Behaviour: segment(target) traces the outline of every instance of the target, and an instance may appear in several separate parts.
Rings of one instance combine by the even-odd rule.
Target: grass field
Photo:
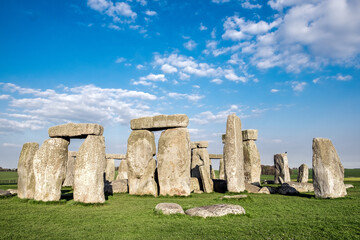
[[[76,203],[72,200],[62,200],[57,203],[41,203],[31,200],[22,200],[16,197],[0,199],[0,239],[360,239],[360,181],[353,181],[354,188],[348,190],[348,196],[340,199],[315,199],[313,193],[296,196],[249,194],[247,199],[235,200],[220,200],[219,198],[224,195],[219,193],[205,194],[193,194],[189,197],[167,197],[133,196],[126,194],[117,194],[110,196],[104,205],[85,205]],[[178,215],[174,216],[158,215],[153,210],[156,204],[162,202],[174,202],[180,204],[185,210],[192,207],[222,203],[237,204],[245,208],[247,214],[242,216],[230,216],[204,219]],[[0,186],[3,190],[7,186]]]

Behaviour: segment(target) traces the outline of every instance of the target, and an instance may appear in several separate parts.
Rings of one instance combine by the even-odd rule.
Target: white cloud
[[[10,98],[10,95],[0,95],[0,100],[5,100]]]
[[[153,16],[157,15],[157,12],[155,11],[148,10],[144,13],[149,16]]]
[[[168,64],[165,64],[161,66],[161,70],[166,73],[174,73],[178,71],[177,68],[174,67]]]
[[[136,0],[136,2],[139,2],[142,6],[146,6],[147,5],[147,1],[145,0]]]
[[[181,80],[186,80],[190,78],[191,77],[187,74],[182,72],[179,72],[179,76]]]
[[[336,80],[341,81],[349,81],[353,78],[352,77],[351,75],[347,75],[343,76],[343,75],[339,73],[335,78]]]
[[[243,82],[243,83],[247,82],[247,79],[246,78],[242,76],[238,76],[235,74],[233,69],[228,69],[224,71],[226,72],[225,73],[224,77],[229,80],[231,81],[238,82]]]
[[[118,57],[115,62],[116,63],[121,63],[127,60],[125,59],[127,58],[122,57]]]
[[[277,89],[271,89],[270,92],[272,93],[276,93],[280,91]]]
[[[184,43],[184,47],[189,50],[191,51],[196,48],[197,44],[195,41],[191,40],[187,41],[189,42]]]
[[[200,29],[200,31],[204,31],[208,29],[207,27],[202,24],[204,23],[200,23],[199,31]]]
[[[198,85],[194,85],[191,87],[195,88],[200,89],[200,86]]]
[[[140,77],[140,80],[145,81],[147,80],[152,81],[157,81],[164,82],[168,80],[166,79],[164,74],[152,74],[152,73],[144,77]]]
[[[186,94],[171,92],[167,94],[169,95],[168,96],[172,98],[179,99],[186,99],[190,101],[194,101],[194,102],[198,101],[203,98],[205,97],[197,94]]]
[[[120,27],[112,23],[111,22],[108,26],[108,28],[113,29],[118,31],[123,29],[120,28]]]
[[[215,113],[215,114],[210,111],[201,112],[201,113],[192,118],[190,118],[190,121],[198,124],[202,125],[214,122],[226,122],[227,116],[233,113],[240,114],[241,110],[237,105],[231,105],[229,109]]]
[[[213,3],[219,3],[217,4],[223,3],[230,2],[230,0],[212,0]]]
[[[135,67],[139,70],[140,70],[144,68],[145,67],[141,64],[139,64]]]
[[[222,84],[223,81],[221,79],[217,78],[214,79],[209,82],[211,82],[217,84]]]
[[[4,143],[2,144],[4,147],[8,147],[21,148],[22,146],[18,144],[10,143]]]
[[[113,21],[117,22],[121,22],[121,18],[124,17],[128,19],[134,20],[137,16],[138,15],[134,12],[133,12],[129,4],[124,2],[114,2],[110,0],[87,0],[87,5],[94,10],[107,15],[113,18]]]
[[[240,5],[244,8],[249,9],[256,9],[256,8],[260,9],[262,6],[259,4],[253,4],[248,1],[244,2]]]
[[[215,39],[216,37],[216,28],[213,28],[213,29],[211,33],[211,38]]]
[[[292,91],[298,92],[302,92],[307,84],[308,83],[304,82],[292,81],[291,83],[290,81],[291,87],[294,90]]]
[[[316,78],[311,81],[315,84],[317,84],[320,80],[320,78]]]

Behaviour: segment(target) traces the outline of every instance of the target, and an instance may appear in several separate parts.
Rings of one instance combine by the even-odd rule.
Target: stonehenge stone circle
[[[61,138],[52,138],[44,141],[44,142],[39,149],[35,154],[33,162],[34,173],[35,179],[35,190],[34,199],[38,201],[56,201],[60,200],[61,196],[61,190],[62,184],[66,174],[66,166],[68,155],[68,149],[69,141]]]
[[[244,168],[245,182],[250,183],[260,183],[261,167],[260,154],[257,148],[255,141],[256,140],[258,135],[258,131],[254,129],[248,129],[250,130],[246,130],[242,131],[243,141],[244,163]]]
[[[276,184],[280,183],[279,177],[281,177],[282,178],[284,182],[289,182],[291,181],[290,177],[290,173],[288,165],[288,160],[286,152],[281,154],[275,154],[274,157],[275,174],[275,178],[274,180]]]
[[[237,114],[233,114],[228,116],[227,121],[225,139],[224,153],[225,157],[224,166],[225,164],[225,175],[227,182],[227,187],[229,192],[241,192],[245,190],[244,177],[244,167],[243,144],[242,138],[241,123],[240,118],[235,115]]]
[[[200,189],[205,191],[204,183],[208,184],[211,180],[211,163],[207,149],[208,145],[208,141],[202,141],[200,142],[191,142],[190,146],[191,146],[192,150],[191,163],[191,177],[196,177],[199,179],[200,185]],[[203,171],[205,171],[208,173],[201,174],[200,169],[200,167],[203,167]],[[204,179],[204,177],[206,177],[209,179]]]
[[[332,143],[331,140],[323,138],[314,138],[312,146],[313,152],[312,162],[313,170],[313,181],[315,197],[320,198],[337,198],[346,196],[347,192],[344,183],[344,169],[335,148]]]
[[[74,179],[75,164],[76,158],[76,152],[72,151],[68,151],[68,157],[66,171],[66,176],[62,186],[68,186],[73,187]]]
[[[156,153],[155,137],[153,133],[147,130],[136,130],[132,131],[128,139],[127,152],[126,156],[128,167],[128,175],[129,193],[136,195],[152,195],[157,196],[157,185],[154,178],[156,166],[156,160],[152,158]]]
[[[165,130],[171,128],[185,128],[187,127],[189,122],[189,118],[184,114],[177,114],[173,115],[160,115],[152,117],[145,117],[136,119],[132,119],[130,122],[131,128],[133,130]]]
[[[191,159],[190,138],[188,129],[184,128],[176,128],[172,129],[168,129],[161,133],[159,141],[158,153],[157,157],[158,161],[158,178],[160,190],[160,195],[171,195],[169,196],[177,195],[186,196],[190,195],[190,171]]]
[[[115,163],[114,159],[106,159],[105,177],[105,180],[111,182],[115,179]]]
[[[209,154],[209,158],[212,159],[219,159],[219,179],[224,180],[225,180],[224,165],[224,163],[223,154]]]
[[[39,144],[34,142],[24,143],[20,154],[18,165],[18,197],[22,199],[32,199],[34,198],[35,190],[35,179],[33,166],[33,162],[34,156],[36,152],[39,148]]]
[[[299,167],[298,172],[297,182],[303,183],[307,183],[308,181],[308,166],[305,164],[303,164]]]
[[[49,128],[48,132],[50,137],[53,138],[57,137],[68,138],[85,138],[89,135],[93,135],[100,136],[103,134],[104,129],[101,125],[97,124],[89,123],[67,123],[69,124],[64,124],[56,126]]]
[[[88,135],[78,151],[75,165],[74,184],[74,201],[86,203],[102,203],[105,201],[104,188],[104,174],[106,165],[105,144],[105,140],[103,136]]]

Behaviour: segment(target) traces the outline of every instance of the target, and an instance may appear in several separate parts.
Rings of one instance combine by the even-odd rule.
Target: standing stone
[[[280,182],[279,177],[281,177],[282,178],[284,182],[289,182],[291,181],[290,176],[290,171],[288,166],[288,162],[287,153],[284,153],[280,154],[275,154],[274,156],[275,174],[275,178],[274,180],[276,184],[279,184]]]
[[[220,158],[219,169],[219,179],[224,180],[225,180],[225,176],[224,163],[224,158]]]
[[[190,182],[190,191],[192,192],[196,191],[200,191],[200,188],[199,179],[195,177],[191,177]]]
[[[213,191],[213,183],[207,170],[205,167],[206,166],[200,166],[199,168],[202,181],[202,183],[203,189],[205,193],[212,193]]]
[[[136,195],[152,195],[157,196],[157,185],[154,178],[156,166],[156,160],[152,158],[156,152],[155,137],[153,133],[147,130],[135,130],[137,131],[132,131],[128,139],[127,153],[126,156],[128,167],[128,175],[129,193]]]
[[[63,186],[73,187],[74,179],[75,164],[76,158],[76,152],[72,151],[69,151],[68,154],[68,158],[66,170],[66,175],[65,179],[63,183]]]
[[[128,165],[127,160],[123,159],[125,160],[121,160],[118,170],[118,174],[116,180],[123,179],[128,179]]]
[[[24,199],[32,199],[34,198],[35,190],[35,179],[33,167],[33,162],[34,156],[36,152],[39,148],[39,144],[34,142],[30,142],[32,143],[25,143],[22,148],[19,159],[18,164],[18,197]]]
[[[158,161],[158,177],[160,189],[160,195],[171,195],[169,196],[177,195],[186,196],[190,195],[190,169],[191,159],[190,138],[188,129],[184,128],[176,128],[174,129],[169,129],[163,132],[162,133],[159,140]]]
[[[191,177],[196,177],[200,180],[199,181],[201,184],[200,189],[204,189],[203,183],[205,182],[209,182],[211,179],[211,164],[208,152],[206,147],[208,146],[208,142],[195,142],[191,144],[195,145],[194,146],[194,149],[192,151],[191,172]],[[206,170],[208,174],[204,175],[201,175],[200,170],[200,166],[204,166],[204,170]],[[206,176],[210,177],[208,178],[210,179],[203,179],[201,178]]]
[[[106,159],[105,177],[106,180],[110,182],[114,181],[115,177],[115,163],[114,159]]]
[[[226,128],[225,143],[224,149],[225,159],[225,174],[227,182],[227,187],[229,192],[241,192],[245,190],[244,177],[244,164],[243,147],[242,138],[241,123],[240,118],[235,115],[237,114],[233,114],[228,116]]]
[[[211,170],[211,179],[217,179],[215,171],[212,167],[213,166],[210,166]]]
[[[89,135],[85,140],[78,151],[75,165],[74,186],[74,201],[86,203],[101,203],[105,202],[104,187],[104,173],[106,165],[105,144],[105,140],[103,136],[99,136]]]
[[[56,201],[60,200],[61,196],[61,187],[66,175],[66,167],[68,155],[68,149],[69,141],[61,138],[52,138],[45,141],[36,153],[34,157],[33,164],[35,179],[35,192],[34,199],[38,201]]]
[[[308,181],[308,166],[305,164],[303,164],[299,167],[298,172],[297,182],[303,183],[307,183]]]
[[[314,138],[312,147],[313,151],[312,163],[313,169],[313,181],[315,197],[320,198],[336,198],[343,197],[347,195],[346,190],[344,183],[344,169],[342,165],[338,155],[332,143],[329,139],[321,138]]]
[[[260,154],[258,150],[255,141],[252,139],[248,139],[247,137],[247,140],[243,142],[244,160],[244,168],[245,182],[248,183],[260,183],[261,167]],[[251,130],[246,130],[244,131],[243,132],[243,136],[249,137],[251,136],[248,132]],[[256,137],[257,135],[257,130],[252,130],[252,132],[256,131]]]

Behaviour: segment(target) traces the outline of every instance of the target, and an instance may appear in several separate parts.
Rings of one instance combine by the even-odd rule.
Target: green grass
[[[3,180],[17,180],[18,177],[17,172],[0,172],[0,181]]]

